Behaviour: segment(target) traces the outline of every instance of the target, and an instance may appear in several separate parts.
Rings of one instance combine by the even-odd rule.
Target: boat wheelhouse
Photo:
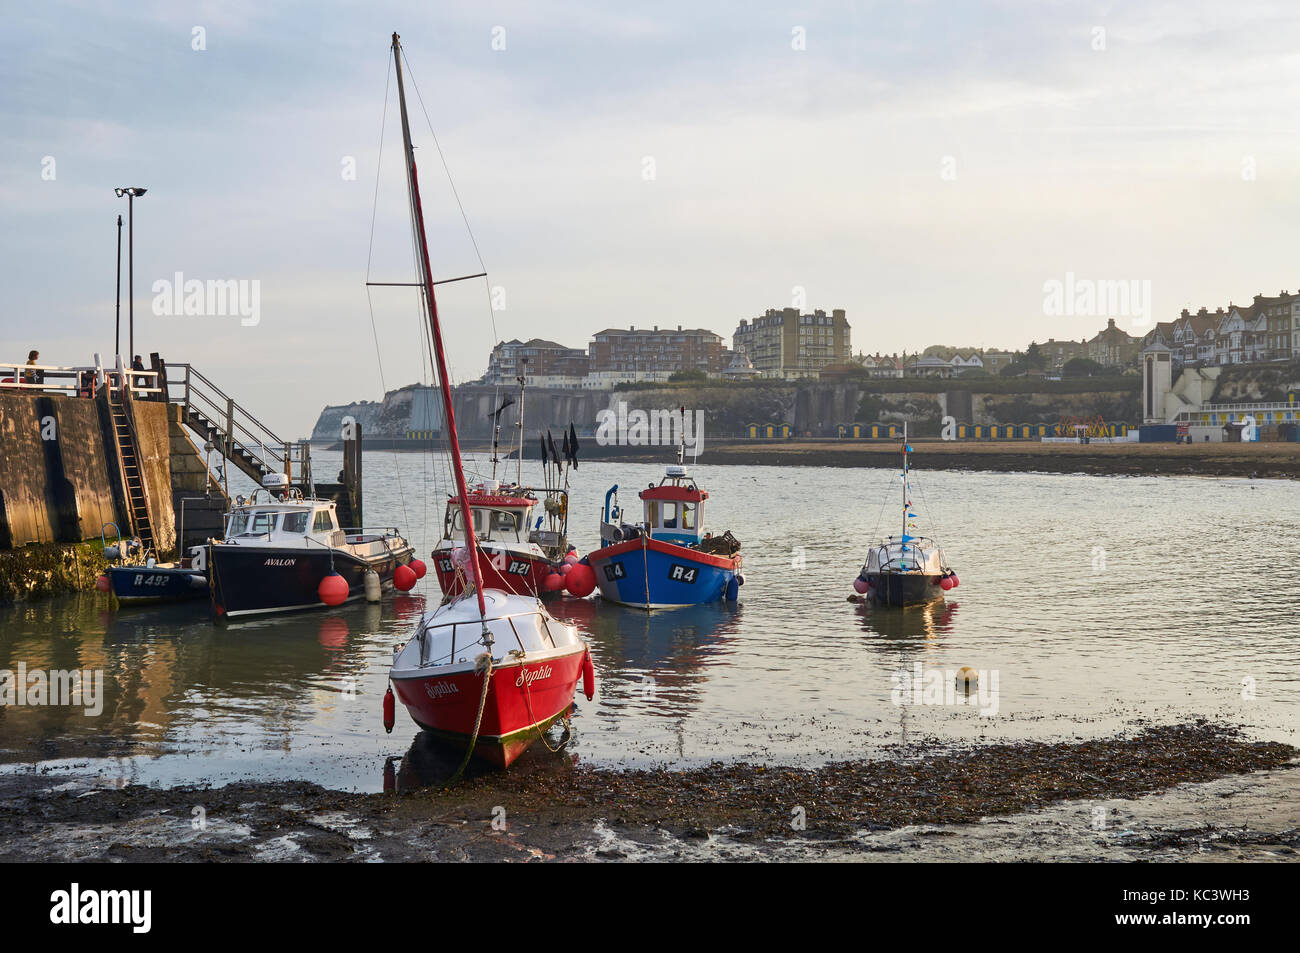
[[[336,572],[348,585],[347,602],[364,596],[365,573],[375,571],[382,587],[390,587],[396,567],[410,562],[414,550],[394,527],[347,529],[339,527],[335,501],[304,497],[298,489],[289,487],[282,474],[270,474],[248,500],[239,496],[227,515],[224,538],[211,541],[208,558],[212,609],[219,618],[323,607],[319,592],[320,581]]]
[[[735,601],[741,581],[740,543],[728,532],[716,537],[705,528],[704,511],[709,495],[680,463],[667,468],[664,479],[639,492],[643,510],[643,521],[631,525],[622,521],[622,510],[617,503],[617,485],[607,493],[601,528],[601,549],[587,555],[602,596],[613,602],[648,609],[700,604],[723,598]]]
[[[554,570],[564,556],[567,543],[566,531],[567,495],[563,490],[548,491],[545,501],[539,499],[533,489],[514,485],[500,486],[492,480],[469,489],[468,500],[474,534],[478,542],[478,563],[485,586],[528,595],[541,593],[546,576]],[[465,521],[459,500],[453,495],[447,500],[443,536],[431,553],[435,572],[444,595],[456,596],[467,588],[466,549],[457,541],[465,537]],[[541,529],[542,517],[533,525],[533,511],[540,503],[547,503],[559,518],[555,529]]]

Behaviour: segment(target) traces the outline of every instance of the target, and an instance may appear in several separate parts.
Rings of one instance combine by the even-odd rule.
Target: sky
[[[127,210],[114,187],[147,187],[135,204],[135,351],[193,365],[285,438],[307,436],[320,410],[431,377],[421,350],[414,291],[364,283],[414,279],[389,40],[401,33],[434,277],[490,276],[441,287],[439,299],[454,381],[480,376],[494,341],[539,336],[582,348],[603,327],[687,325],[731,336],[739,320],[788,306],[846,310],[855,351],[916,351],[933,344],[1021,349],[1032,341],[1090,336],[1107,323],[1103,309],[1071,314],[1046,305],[1050,282],[1126,281],[1150,289],[1150,308],[1114,316],[1131,333],[1205,305],[1212,309],[1300,287],[1300,267],[1292,259],[1300,192],[1300,7],[1282,2],[933,2],[784,4],[745,2],[614,4],[589,2],[293,3],[246,2],[4,3],[0,45],[0,278],[0,361],[23,361],[37,347],[45,364],[82,365],[113,354],[117,215]],[[236,281],[258,307],[174,314],[154,285],[180,273],[186,281]],[[127,353],[126,255],[123,251],[122,352]]]

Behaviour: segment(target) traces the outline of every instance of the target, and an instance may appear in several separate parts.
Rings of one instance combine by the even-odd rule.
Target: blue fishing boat
[[[717,537],[705,530],[704,503],[710,497],[681,464],[681,451],[678,464],[668,467],[664,479],[639,492],[645,514],[642,523],[625,524],[617,499],[617,484],[607,492],[601,527],[601,548],[587,555],[603,599],[648,610],[701,604],[723,599],[735,601],[742,582],[740,544],[729,531]]]
[[[111,566],[107,573],[112,591],[122,605],[133,605],[180,601],[208,597],[209,585],[205,569],[175,564],[154,564]]]

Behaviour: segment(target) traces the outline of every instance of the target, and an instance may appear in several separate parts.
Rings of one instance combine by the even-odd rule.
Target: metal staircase
[[[277,435],[190,364],[168,364],[167,389],[169,402],[180,407],[182,422],[209,442],[246,475],[259,484],[268,473],[286,473],[293,484],[310,488],[312,484],[309,441],[287,441]],[[183,377],[178,373],[183,368]]]

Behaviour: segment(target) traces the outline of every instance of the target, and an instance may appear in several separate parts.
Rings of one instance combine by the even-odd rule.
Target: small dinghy
[[[916,534],[916,517],[911,496],[911,473],[908,455],[912,450],[907,440],[905,425],[903,446],[901,535],[886,537],[871,547],[854,586],[856,592],[866,600],[885,606],[900,607],[923,604],[939,598],[959,584],[958,576],[947,563],[943,550],[933,538]]]

